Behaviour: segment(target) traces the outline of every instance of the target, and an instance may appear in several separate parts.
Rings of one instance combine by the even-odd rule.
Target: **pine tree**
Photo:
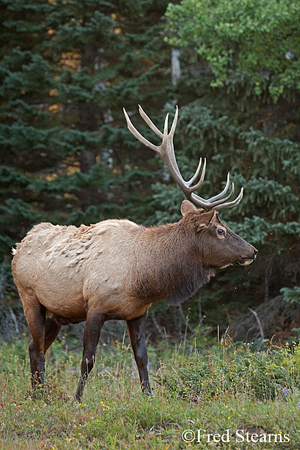
[[[145,200],[150,193],[150,184],[158,165],[150,151],[141,152],[127,129],[122,110],[123,105],[128,111],[136,111],[139,101],[151,113],[160,109],[169,95],[169,66],[170,50],[161,38],[162,23],[161,18],[167,4],[162,1],[159,6],[153,1],[134,2],[130,0],[119,2],[109,2],[100,0],[32,2],[7,0],[0,3],[3,20],[1,35],[1,126],[0,130],[1,140],[1,255],[6,254],[14,243],[21,238],[33,224],[42,220],[49,220],[54,223],[92,223],[108,217],[128,216],[137,220],[145,219],[151,206]]]
[[[47,125],[49,118],[49,112],[40,105],[41,98],[47,99],[52,80],[49,74],[49,65],[43,56],[43,42],[47,37],[47,30],[42,20],[48,8],[47,4],[40,2],[28,5],[24,2],[1,2],[2,29],[1,34],[1,86],[0,90],[1,100],[1,123],[0,127],[1,145],[1,194],[2,198],[1,213],[1,244],[2,256],[13,243],[14,238],[18,233],[23,234],[31,223],[37,219],[38,214],[35,209],[34,199],[28,189],[33,180],[29,172],[42,170],[46,159],[41,155],[54,137],[53,131]]]

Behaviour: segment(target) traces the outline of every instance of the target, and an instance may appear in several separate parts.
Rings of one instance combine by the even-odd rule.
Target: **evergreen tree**
[[[121,217],[125,215],[138,220],[144,219],[150,206],[144,201],[149,193],[151,180],[158,166],[149,150],[141,152],[126,127],[122,107],[137,112],[137,102],[142,103],[151,113],[160,109],[169,96],[169,69],[170,49],[161,39],[162,27],[161,17],[167,4],[163,2],[145,1],[137,3],[130,0],[115,2],[96,0],[33,2],[5,0],[1,2],[2,27],[1,38],[1,135],[1,255],[6,254],[14,243],[19,240],[34,223],[45,220],[57,223],[92,223],[108,217]]]
[[[15,237],[24,234],[31,223],[38,219],[39,215],[35,208],[35,194],[30,187],[33,180],[30,172],[38,172],[44,169],[50,163],[46,161],[46,151],[56,139],[55,132],[49,125],[50,114],[46,105],[49,101],[49,91],[53,85],[53,81],[49,72],[49,64],[43,56],[44,42],[47,38],[47,28],[43,20],[49,8],[45,2],[37,2],[29,5],[25,2],[7,2],[1,1],[1,7],[2,27],[1,32],[1,83],[0,91],[1,99],[1,123],[0,128],[1,150],[1,249],[3,255],[13,243]],[[54,162],[57,158],[57,154],[52,153],[51,157]]]

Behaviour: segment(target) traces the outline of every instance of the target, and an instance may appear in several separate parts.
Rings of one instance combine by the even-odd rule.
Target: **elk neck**
[[[135,248],[135,259],[131,274],[131,288],[136,298],[146,303],[151,303],[161,300],[165,300],[172,304],[177,304],[182,302],[193,296],[200,287],[210,281],[210,272],[208,268],[204,267],[202,260],[201,245],[199,241],[199,235],[196,234],[194,224],[186,218],[184,216],[178,223],[162,225],[151,228],[144,228],[139,235]]]

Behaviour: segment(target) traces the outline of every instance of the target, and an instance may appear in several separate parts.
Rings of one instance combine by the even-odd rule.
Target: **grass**
[[[214,348],[199,354],[194,346],[161,350],[149,349],[152,366],[151,377],[153,395],[150,399],[141,393],[131,350],[126,343],[118,343],[113,347],[103,347],[80,405],[74,399],[80,364],[80,354],[68,351],[62,342],[55,345],[47,360],[47,389],[33,400],[30,385],[26,338],[10,344],[3,344],[0,348],[1,363],[0,382],[0,448],[8,450],[23,449],[108,449],[153,449],[157,450],[222,448],[231,449],[300,449],[299,421],[300,417],[299,401],[300,350],[297,345],[292,353],[286,349],[263,353],[255,353],[245,347],[224,349]]]

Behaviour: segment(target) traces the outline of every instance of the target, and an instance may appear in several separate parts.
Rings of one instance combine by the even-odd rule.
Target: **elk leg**
[[[27,296],[27,298],[22,297],[26,319],[33,339],[33,340],[29,347],[29,351],[33,388],[45,383],[45,366],[44,347],[45,325],[45,309],[39,302],[35,296]]]
[[[43,355],[43,367],[39,369],[39,358],[35,349],[36,348],[34,342],[31,343],[29,347],[30,362],[31,366],[32,380],[32,387],[35,388],[40,385],[44,384],[45,380],[44,373],[45,373],[44,358],[45,353],[54,341],[57,336],[59,331],[60,331],[61,327],[55,320],[50,319],[46,319],[44,325],[44,330]]]
[[[45,322],[45,332],[44,349],[44,353],[46,353],[46,352],[52,344],[56,338],[61,328],[61,325],[57,323],[55,319],[53,319],[47,318]]]
[[[145,331],[147,316],[147,311],[143,316],[127,321],[127,326],[130,339],[134,354],[135,359],[138,369],[141,385],[142,391],[149,395],[151,394],[151,391],[147,367],[148,361],[147,351],[145,339]]]
[[[83,343],[83,356],[81,366],[81,374],[76,393],[76,398],[80,403],[82,396],[83,392],[88,376],[92,369],[94,365],[95,359],[96,348],[99,341],[101,331],[104,321],[104,314],[100,313],[88,313],[86,321],[84,330]]]

